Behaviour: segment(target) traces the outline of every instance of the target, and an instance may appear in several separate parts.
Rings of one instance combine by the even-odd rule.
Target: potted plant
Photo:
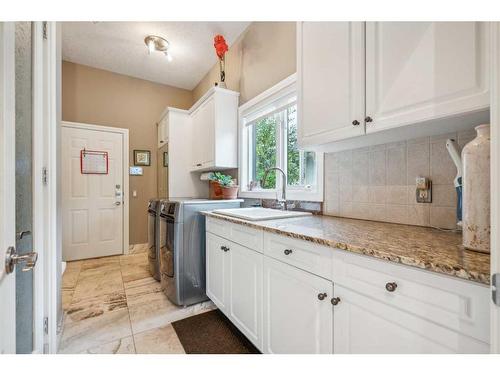
[[[213,182],[218,183],[222,190],[222,199],[237,199],[238,187],[231,176],[223,174],[219,172],[214,172],[211,178],[211,183]],[[220,199],[219,197],[214,199]],[[216,191],[216,189],[213,190]]]

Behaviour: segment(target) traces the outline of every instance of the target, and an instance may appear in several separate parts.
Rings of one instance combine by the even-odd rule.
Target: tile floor
[[[147,244],[131,246],[129,254],[125,255],[68,262],[63,276],[62,287],[62,296],[64,315],[64,322],[59,347],[59,353],[75,354],[79,353],[96,354],[168,354],[182,354],[184,350],[173,328],[171,322],[214,309],[213,303],[209,301],[201,304],[183,308],[173,305],[165,296],[161,290],[160,283],[150,277],[147,260]]]

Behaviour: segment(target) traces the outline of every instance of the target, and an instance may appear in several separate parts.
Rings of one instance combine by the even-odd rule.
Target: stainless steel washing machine
[[[208,299],[205,292],[205,217],[199,212],[225,208],[238,208],[243,200],[236,199],[224,201],[186,198],[182,199],[161,200],[160,205],[159,223],[160,269],[162,289],[171,302],[181,306],[191,305]]]

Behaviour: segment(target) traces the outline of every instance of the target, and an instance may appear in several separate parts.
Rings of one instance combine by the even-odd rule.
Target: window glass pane
[[[316,184],[316,180],[315,153],[310,151],[299,151],[297,144],[297,108],[295,104],[287,109],[287,163],[288,185],[291,186],[312,186]]]
[[[301,157],[300,152],[297,147],[297,112],[296,105],[288,108],[287,111],[287,122],[288,126],[287,131],[287,165],[288,185],[301,185],[301,169],[300,167],[301,163],[300,159]]]
[[[250,180],[258,185],[263,178],[266,170],[269,168],[276,166],[277,148],[277,115],[273,115],[259,120],[253,126],[249,126],[248,130],[250,133],[249,139],[251,139],[250,158],[250,163],[252,164]],[[275,188],[276,184],[276,180],[275,173],[270,173],[263,185],[262,188],[269,189]]]

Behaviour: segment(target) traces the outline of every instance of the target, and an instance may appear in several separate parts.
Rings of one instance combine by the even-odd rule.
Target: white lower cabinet
[[[225,313],[227,312],[227,303],[228,303],[230,287],[228,277],[229,262],[224,250],[228,242],[229,241],[209,233],[207,233],[206,240],[206,294],[217,306],[221,310]]]
[[[334,308],[334,353],[339,354],[405,354],[445,353],[489,353],[489,345],[441,326],[365,296],[335,284],[335,296],[341,300]]]
[[[207,226],[207,248],[206,255],[207,277],[207,295],[218,307],[261,352],[282,354],[307,353],[489,353],[489,287],[430,272],[325,247],[307,242],[254,229],[243,236],[231,226],[240,226],[229,222],[227,228],[209,218]],[[331,273],[327,275],[322,263],[331,268]],[[255,251],[243,245],[256,243]],[[263,242],[263,254],[259,251]]]
[[[305,354],[316,353],[332,353],[332,328],[333,310],[330,301],[332,293],[332,282],[269,257],[264,257],[264,342],[263,353],[272,353],[288,354],[297,353]]]
[[[262,254],[236,244],[232,242],[227,252],[229,256],[230,288],[230,300],[229,317],[245,336],[258,348],[262,348],[262,286],[263,258]]]
[[[263,258],[262,254],[207,232],[206,251],[206,268],[207,272],[206,289],[207,295],[216,305],[238,328],[257,348],[262,349],[262,306]]]

